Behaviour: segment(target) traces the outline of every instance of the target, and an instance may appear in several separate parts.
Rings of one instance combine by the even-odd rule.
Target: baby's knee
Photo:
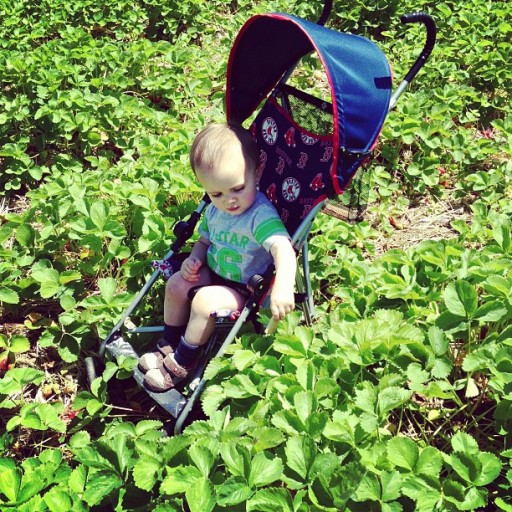
[[[191,284],[183,278],[179,272],[177,272],[170,277],[166,284],[165,291],[166,297],[170,298],[174,297],[187,298],[189,291],[191,287]]]
[[[205,317],[209,317],[211,313],[216,307],[216,300],[215,296],[211,292],[211,288],[203,287],[198,290],[195,294],[191,304],[192,310],[195,314]]]

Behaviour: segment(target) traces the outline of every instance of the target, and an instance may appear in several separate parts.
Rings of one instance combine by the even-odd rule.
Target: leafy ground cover
[[[177,437],[164,437],[161,427],[169,421],[128,378],[134,361],[108,362],[105,373],[87,389],[82,360],[93,352],[151,272],[150,261],[166,252],[175,221],[190,212],[201,194],[187,166],[188,147],[195,132],[209,120],[222,118],[226,59],[237,30],[251,14],[278,10],[316,20],[321,2],[261,1],[206,2],[150,0],[107,2],[47,0],[38,3],[0,0],[0,185],[3,191],[0,218],[0,509],[24,511],[90,510],[407,511],[512,510],[511,426],[512,410],[512,282],[511,269],[512,129],[510,107],[512,12],[506,2],[481,0],[413,3],[375,0],[336,6],[329,26],[368,37],[380,44],[400,78],[414,60],[424,35],[419,28],[399,25],[399,15],[423,8],[437,20],[439,41],[429,63],[389,116],[371,167],[374,185],[367,220],[353,226],[323,214],[314,229],[311,264],[319,317],[312,328],[302,327],[296,314],[284,321],[273,338],[244,335],[230,349],[229,357],[209,365],[202,417]],[[161,315],[161,290],[155,290],[136,319],[142,322]],[[318,64],[312,59],[297,80],[318,88]]]

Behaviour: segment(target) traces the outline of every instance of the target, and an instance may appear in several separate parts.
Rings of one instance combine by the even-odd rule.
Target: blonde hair
[[[195,174],[198,168],[207,172],[217,161],[232,150],[234,145],[239,145],[241,149],[245,161],[256,170],[259,163],[259,153],[255,142],[249,132],[240,125],[233,123],[213,123],[204,128],[195,138],[191,147],[190,154],[190,164]]]

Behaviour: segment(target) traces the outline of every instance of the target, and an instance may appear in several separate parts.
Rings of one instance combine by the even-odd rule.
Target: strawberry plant
[[[373,39],[383,49],[400,80],[416,57],[424,34],[421,26],[401,26],[399,16],[423,9],[436,19],[439,41],[423,71],[389,114],[372,162],[373,182],[368,219],[354,225],[320,214],[314,225],[309,258],[318,314],[312,327],[303,327],[296,312],[283,321],[273,337],[244,333],[221,358],[210,363],[199,416],[179,437],[163,435],[170,421],[130,379],[135,360],[106,361],[104,372],[87,388],[82,360],[96,349],[152,271],[151,260],[161,258],[171,242],[173,224],[193,211],[202,193],[187,163],[193,135],[209,121],[223,119],[226,61],[238,29],[250,15],[275,10],[315,20],[324,3],[275,0],[220,2],[142,0],[116,2],[0,1],[0,369],[0,509],[24,511],[99,510],[212,511],[407,511],[512,510],[509,438],[512,432],[511,361],[512,276],[511,264],[512,133],[510,115],[510,9],[506,2],[481,0],[413,3],[376,0],[334,6],[329,26]],[[318,58],[311,58],[295,80],[322,95]],[[157,286],[138,315],[142,324],[162,316],[162,290]],[[437,230],[420,229],[439,203],[462,214],[444,219]],[[410,212],[423,206],[424,218],[415,221]],[[412,243],[405,235],[416,228]]]

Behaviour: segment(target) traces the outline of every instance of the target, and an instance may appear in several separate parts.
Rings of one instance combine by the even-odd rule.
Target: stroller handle
[[[422,12],[416,12],[404,15],[400,18],[402,23],[421,23],[425,25],[427,33],[426,41],[422,50],[419,56],[391,97],[390,102],[389,109],[393,108],[401,95],[404,92],[420,70],[424,65],[429,57],[435,45],[437,31],[434,19],[426,13]]]
[[[323,10],[317,22],[318,25],[324,26],[328,19],[332,10],[333,4],[333,0],[325,0]]]
[[[404,15],[400,19],[403,24],[412,23],[422,23],[425,25],[427,33],[426,41],[423,49],[419,56],[405,77],[404,80],[410,84],[419,71],[427,61],[435,45],[437,31],[435,22],[431,16],[424,12],[417,12]]]

